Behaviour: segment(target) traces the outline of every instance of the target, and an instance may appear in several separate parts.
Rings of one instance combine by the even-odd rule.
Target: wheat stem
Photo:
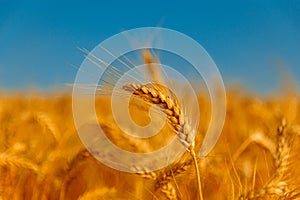
[[[191,157],[193,158],[195,170],[196,172],[197,181],[198,189],[199,200],[203,200],[203,196],[201,184],[201,180],[199,168],[197,160],[197,156],[195,152],[194,147],[195,146],[191,145],[190,150]]]

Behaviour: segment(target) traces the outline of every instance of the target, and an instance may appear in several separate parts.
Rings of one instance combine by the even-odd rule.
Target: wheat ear
[[[167,115],[168,122],[174,129],[179,140],[186,149],[187,152],[189,152],[193,160],[195,168],[197,178],[197,182],[199,194],[199,200],[203,200],[202,190],[201,185],[201,181],[198,163],[197,158],[194,147],[194,141],[192,141],[185,125],[183,114],[180,107],[178,100],[175,94],[174,94],[169,90],[160,84],[152,83],[153,84],[142,85],[134,84],[124,85],[123,89],[132,93],[132,94],[142,98],[145,101],[159,106],[163,112]],[[165,91],[168,91],[166,95]]]
[[[39,169],[38,165],[35,164],[28,160],[21,158],[19,158],[2,154],[0,154],[0,167],[6,166],[19,168],[22,169],[26,169],[31,171],[35,174],[37,174],[39,173]]]
[[[275,151],[269,150],[272,153],[275,164],[276,170],[275,174],[272,180],[267,183],[264,187],[255,192],[253,191],[248,193],[245,197],[243,196],[240,197],[241,200],[262,198],[268,195],[275,195],[282,198],[294,198],[300,194],[293,190],[289,189],[286,181],[282,180],[288,174],[287,169],[289,168],[289,164],[290,154],[292,142],[291,137],[287,133],[286,128],[287,130],[287,123],[285,118],[283,118],[280,124],[277,129],[277,136],[276,149]]]
[[[81,150],[70,163],[68,169],[68,171],[65,177],[64,178],[62,186],[60,193],[60,199],[65,199],[66,197],[66,192],[71,181],[78,175],[78,170],[79,172],[82,168],[82,164],[84,160],[92,156],[90,154],[87,150]]]

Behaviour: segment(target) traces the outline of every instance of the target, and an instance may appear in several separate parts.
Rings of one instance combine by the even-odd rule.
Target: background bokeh
[[[248,88],[264,93],[272,91],[277,89],[281,74],[287,72],[293,75],[294,80],[300,85],[300,0],[272,1],[267,0],[225,1],[184,1],[180,2],[172,1],[69,1],[18,1],[0,0],[0,90],[20,90],[31,88],[45,89],[64,88],[66,83],[72,83],[77,72],[70,64],[79,66],[84,58],[78,47],[92,49],[103,40],[121,31],[139,27],[152,26],[160,26],[176,30],[186,34],[200,43],[208,52],[216,63],[227,85],[237,82]]]

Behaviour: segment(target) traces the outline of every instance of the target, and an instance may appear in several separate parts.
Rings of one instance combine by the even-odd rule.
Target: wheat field
[[[155,172],[143,174],[134,174],[117,171],[102,164],[91,155],[82,144],[75,129],[72,114],[71,94],[30,94],[26,95],[0,94],[0,199],[140,199],[198,199],[197,175],[188,155],[185,155],[172,165]],[[224,127],[219,141],[211,153],[203,159],[197,159],[201,177],[201,184],[203,199],[299,199],[300,174],[299,165],[300,104],[297,94],[291,93],[265,98],[243,93],[241,89],[227,89],[227,113]],[[163,145],[159,135],[146,141],[135,140],[126,136],[115,126],[108,106],[110,101],[109,97],[101,96],[96,100],[97,113],[102,116],[102,112],[107,114],[98,121],[107,132],[108,137],[121,147],[131,151],[149,151]],[[210,111],[209,99],[205,95],[199,94],[198,99],[202,114],[195,147],[196,151],[201,143],[209,121]],[[147,123],[145,115],[149,108],[143,101],[134,101],[131,107],[134,119],[140,124]],[[166,126],[163,130],[168,136],[171,126]]]

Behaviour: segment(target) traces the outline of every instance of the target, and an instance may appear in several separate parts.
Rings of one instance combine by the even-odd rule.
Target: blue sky
[[[46,89],[57,87],[63,87],[64,83],[72,83],[77,71],[68,64],[70,63],[79,66],[84,57],[77,47],[92,49],[103,40],[123,30],[148,26],[161,26],[182,32],[193,38],[203,46],[215,61],[226,83],[240,82],[245,86],[252,89],[265,92],[276,89],[280,76],[280,70],[289,71],[300,84],[300,0],[272,0],[218,1],[161,1],[155,0],[145,1],[19,1],[0,0],[0,89],[19,89],[36,87]]]

